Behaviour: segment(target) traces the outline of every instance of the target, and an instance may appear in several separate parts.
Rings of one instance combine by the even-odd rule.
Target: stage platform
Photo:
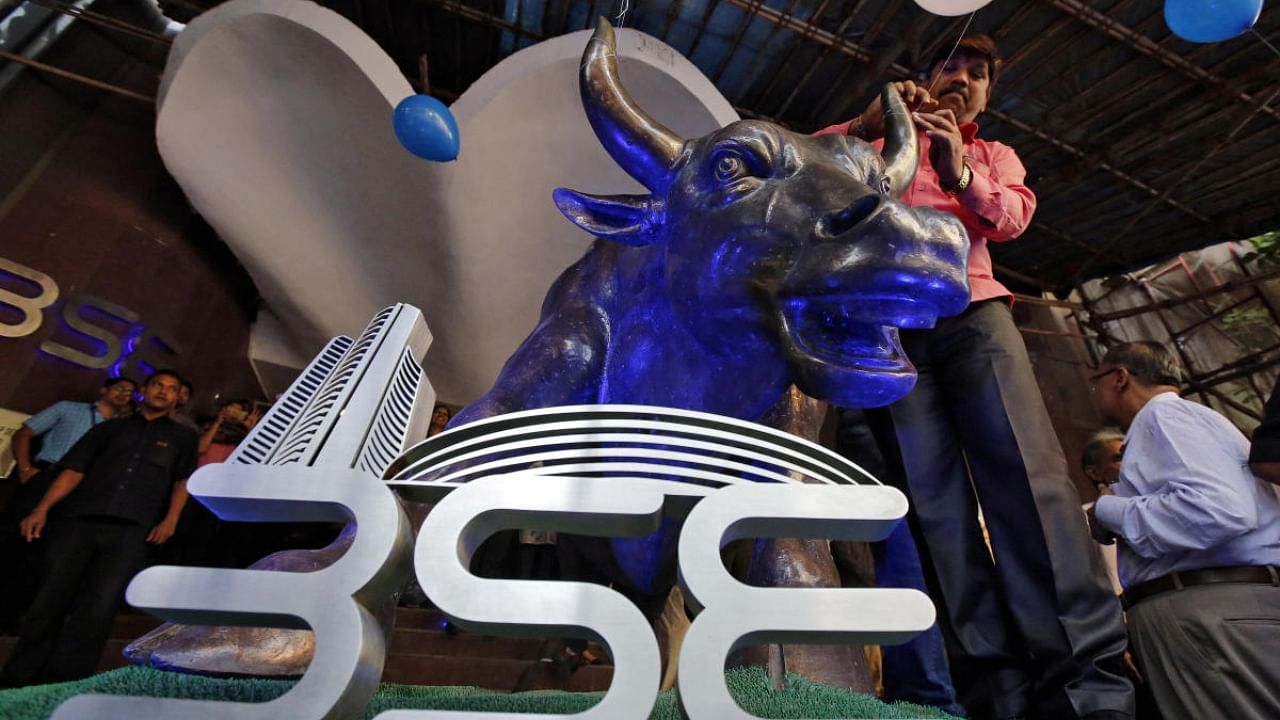
[[[365,716],[371,718],[385,709],[402,708],[559,713],[577,713],[597,703],[613,676],[609,661],[573,668],[546,660],[551,640],[499,638],[443,630],[443,618],[436,609],[399,608],[380,688]],[[120,653],[126,644],[159,624],[156,618],[128,609],[119,615],[95,676],[80,681],[0,691],[0,717],[4,720],[44,720],[66,697],[81,693],[131,694],[158,697],[210,698],[262,702],[278,696],[292,687],[294,680],[215,678],[128,666]],[[762,669],[752,668],[726,671],[727,682],[740,705],[757,716],[771,718],[951,718],[940,710],[905,704],[886,704],[873,697],[826,686],[792,675],[782,690],[773,689]],[[660,695],[650,719],[673,720],[681,718],[675,694],[669,690]],[[0,638],[0,661],[7,657],[16,638]]]
[[[293,681],[279,680],[211,678],[132,667],[109,671],[81,681],[0,691],[0,717],[10,720],[44,720],[70,695],[89,692],[189,698],[213,698],[245,702],[261,702],[277,697],[292,688]],[[947,718],[952,717],[935,709],[903,704],[887,705],[872,697],[821,685],[792,675],[782,690],[772,688],[763,669],[751,668],[726,671],[726,679],[735,698],[745,710],[763,718]],[[457,686],[432,687],[383,683],[364,715],[370,719],[385,710],[398,708],[541,713],[577,713],[595,704],[603,692],[538,691],[511,693]],[[677,720],[681,717],[674,691],[660,693],[650,720]]]

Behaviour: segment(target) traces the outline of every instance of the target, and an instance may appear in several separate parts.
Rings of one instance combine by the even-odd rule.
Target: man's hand
[[[1146,683],[1145,679],[1137,667],[1132,654],[1129,650],[1126,650],[1123,657],[1124,662],[1126,667],[1129,671],[1133,679],[1140,683]]]
[[[45,526],[47,521],[47,511],[38,506],[34,510],[19,523],[19,531],[23,538],[28,542],[32,542],[41,537],[41,533]]]
[[[1086,512],[1090,533],[1094,540],[1101,544],[1106,545],[1114,544],[1116,540],[1116,536],[1100,524],[1096,517],[1095,510],[1096,504],[1090,506]]]
[[[177,521],[166,518],[154,527],[147,536],[146,542],[159,545],[164,543],[176,533]]]
[[[35,466],[29,466],[26,468],[22,468],[18,469],[18,478],[20,483],[25,483],[40,472]]]
[[[928,111],[937,107],[938,103],[933,99],[925,86],[908,80],[892,83],[910,112],[923,111]],[[870,141],[884,136],[885,130],[884,115],[879,94],[860,116],[866,135],[863,139]]]
[[[949,109],[943,109],[936,112],[914,112],[913,116],[917,126],[930,138],[931,144],[929,160],[944,186],[953,186],[959,182],[964,166],[964,148],[963,139],[954,113]]]

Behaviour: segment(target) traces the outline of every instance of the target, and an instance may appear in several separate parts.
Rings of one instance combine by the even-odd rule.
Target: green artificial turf
[[[213,699],[246,702],[263,702],[277,697],[291,689],[294,681],[257,679],[223,679],[161,671],[142,667],[131,667],[100,674],[80,681],[0,691],[0,718],[7,720],[44,720],[65,698],[82,693]],[[774,689],[761,668],[745,668],[726,671],[726,681],[735,699],[746,711],[763,718],[951,718],[940,710],[901,703],[885,704],[874,697],[830,687],[790,674],[784,689]],[[503,693],[469,687],[440,687],[382,684],[368,707],[364,717],[370,718],[387,709],[419,709],[559,713],[578,713],[595,704],[604,693],[573,693],[558,691]],[[660,693],[650,720],[679,720],[680,714],[674,690]]]

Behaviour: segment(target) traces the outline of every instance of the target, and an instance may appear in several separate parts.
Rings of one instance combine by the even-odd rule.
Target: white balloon
[[[943,16],[957,16],[973,12],[990,3],[993,0],[914,0],[919,6],[932,13]]]

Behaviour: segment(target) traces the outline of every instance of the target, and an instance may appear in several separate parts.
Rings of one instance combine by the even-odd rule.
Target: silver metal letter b
[[[224,519],[263,521],[355,521],[358,531],[349,550],[331,566],[314,572],[302,573],[161,566],[147,569],[135,577],[127,590],[127,602],[169,621],[196,624],[308,628],[315,633],[315,655],[305,674],[290,691],[272,701],[257,703],[88,695],[77,696],[60,706],[53,717],[57,720],[135,720],[142,718],[197,720],[234,717],[238,720],[332,719],[360,717],[378,686],[386,651],[383,631],[368,608],[376,601],[387,598],[407,575],[411,534],[408,520],[389,488],[371,474],[354,470],[326,470],[298,465],[274,466],[211,464],[195,473],[188,489]]]

